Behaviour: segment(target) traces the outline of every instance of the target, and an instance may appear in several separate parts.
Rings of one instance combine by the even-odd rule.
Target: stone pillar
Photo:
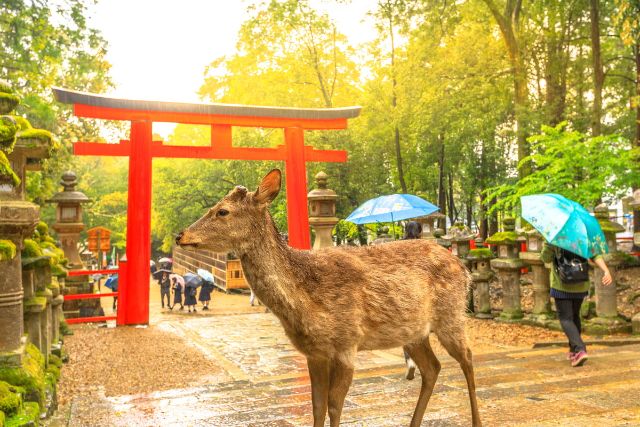
[[[333,227],[338,223],[339,219],[335,216],[337,195],[333,190],[327,188],[327,174],[323,172],[319,172],[315,177],[317,188],[309,192],[307,196],[309,201],[309,223],[315,232],[315,238],[313,246],[314,250],[324,247],[328,247],[333,246],[332,231]]]
[[[449,229],[449,234],[442,238],[450,242],[451,253],[459,258],[465,266],[466,268],[470,270],[471,262],[467,259],[470,249],[470,242],[474,237],[470,230],[461,223],[457,222]],[[467,312],[472,313],[474,312],[474,301],[473,290],[471,287],[468,292],[467,307]]]
[[[22,248],[24,238],[32,234],[39,220],[39,206],[23,201],[2,201],[0,205],[0,238],[11,241],[16,248],[16,255],[11,259],[0,261],[0,365],[16,365],[20,363],[22,351],[22,338],[24,331],[23,320],[23,303],[24,293],[22,283],[22,260],[20,252]]]
[[[492,319],[490,296],[490,289],[489,284],[494,275],[490,268],[490,261],[493,255],[490,249],[483,247],[481,238],[476,238],[476,249],[470,249],[466,258],[470,264],[471,274],[477,302],[477,307],[475,317],[481,319]]]
[[[500,320],[508,321],[519,320],[524,316],[521,307],[520,271],[524,264],[522,260],[518,257],[517,236],[515,229],[515,218],[504,218],[504,231],[496,233],[487,239],[487,243],[498,246],[498,258],[492,259],[490,262],[491,267],[496,270],[499,282],[503,292],[503,309],[500,315]]]
[[[608,332],[621,332],[630,330],[630,325],[623,319],[618,316],[617,305],[617,295],[616,276],[617,270],[623,261],[622,256],[617,250],[616,233],[624,231],[624,227],[616,222],[609,220],[609,210],[606,205],[602,204],[594,209],[595,215],[605,235],[609,250],[608,254],[602,255],[612,275],[613,283],[606,287],[602,283],[603,271],[596,267],[593,272],[593,276],[595,287],[596,317],[591,322],[595,324],[605,325]]]
[[[543,242],[543,238],[541,234],[535,230],[526,231],[527,251],[519,253],[519,258],[532,268],[533,276],[533,290],[534,304],[532,313],[529,319],[536,323],[540,322],[543,323],[547,320],[554,318],[554,315],[551,309],[550,294],[550,272],[548,267],[544,264],[540,258]]]

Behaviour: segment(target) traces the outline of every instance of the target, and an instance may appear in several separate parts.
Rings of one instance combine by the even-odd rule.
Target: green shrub
[[[34,402],[24,402],[22,410],[18,414],[13,417],[9,418],[5,421],[5,427],[39,426],[40,408],[38,404]]]
[[[7,416],[11,416],[17,413],[21,405],[21,398],[19,390],[15,387],[8,383],[0,380],[0,410]]]

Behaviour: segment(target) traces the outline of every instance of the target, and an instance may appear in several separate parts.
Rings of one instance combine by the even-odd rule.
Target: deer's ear
[[[273,169],[263,178],[258,188],[254,194],[254,199],[259,203],[269,203],[273,201],[279,193],[281,186],[281,171],[278,169]]]

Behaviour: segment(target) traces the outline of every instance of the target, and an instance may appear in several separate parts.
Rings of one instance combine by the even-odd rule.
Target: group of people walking
[[[171,269],[171,263],[163,262],[160,269],[154,269],[152,264],[152,273],[160,288],[161,302],[161,307],[165,309],[165,299],[166,301],[166,306],[170,311],[179,304],[179,311],[182,311],[186,305],[188,312],[197,312],[196,308],[198,301],[202,303],[202,311],[208,311],[211,298],[211,294],[214,289],[214,284],[212,275],[203,270],[199,270],[197,275],[192,273],[188,273],[183,276],[172,272]],[[171,299],[173,293],[173,304]]]

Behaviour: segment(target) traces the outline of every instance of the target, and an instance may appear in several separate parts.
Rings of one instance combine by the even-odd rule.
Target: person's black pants
[[[555,298],[556,311],[563,330],[568,338],[569,342],[570,351],[574,353],[582,351],[586,351],[586,346],[581,337],[581,327],[580,310],[583,300],[584,299],[561,299]]]
[[[167,302],[167,306],[169,307],[171,306],[170,301],[170,291],[168,290],[161,290],[161,302],[163,309],[164,307],[164,299],[166,295]]]

